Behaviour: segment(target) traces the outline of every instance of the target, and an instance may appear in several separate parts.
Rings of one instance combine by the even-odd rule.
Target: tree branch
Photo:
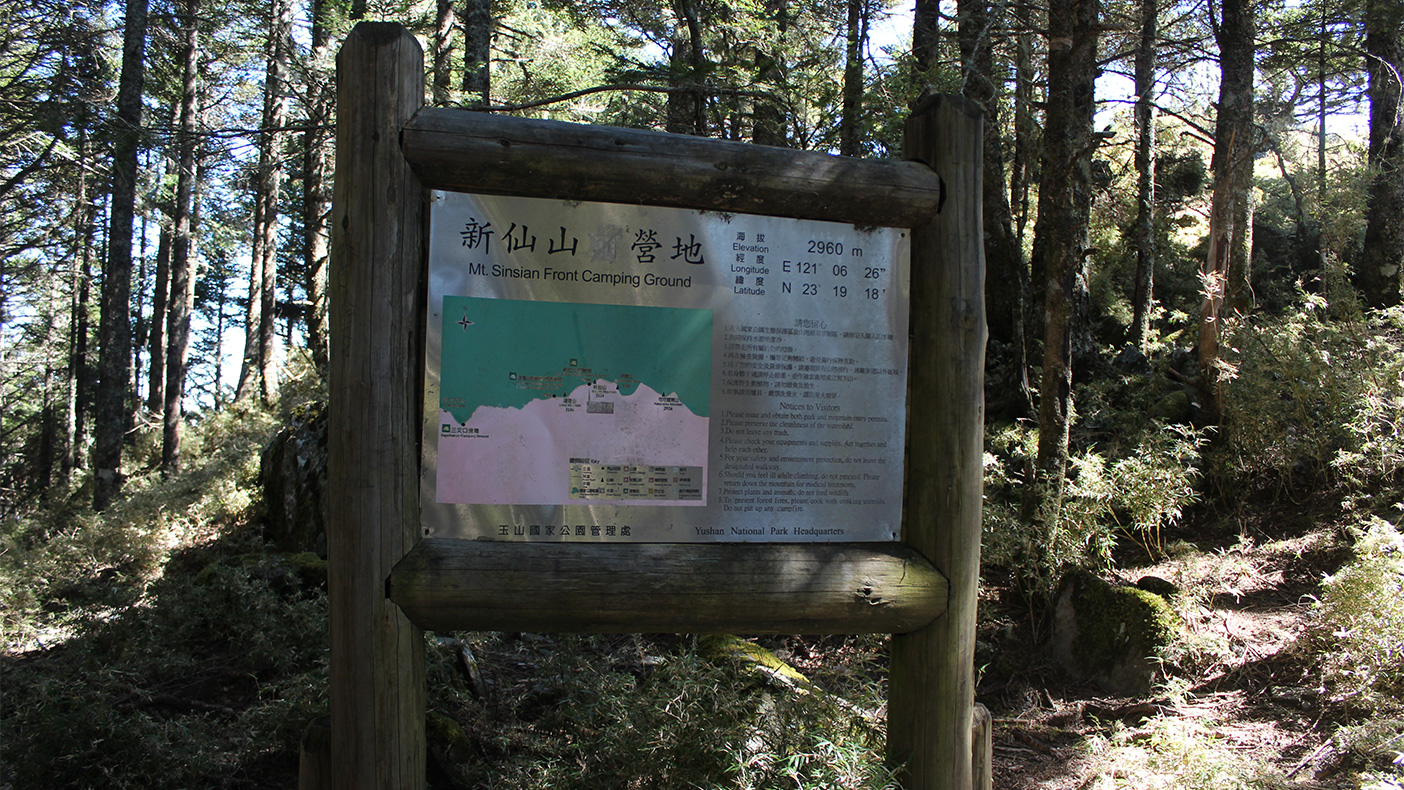
[[[1197,137],[1212,145],[1214,139],[1213,132],[1193,120],[1178,112],[1171,110],[1156,102],[1152,103],[1159,113],[1175,118],[1190,127]],[[1099,100],[1103,103],[1111,104],[1115,103],[1135,105],[1135,99],[1118,99],[1112,98]]]
[[[700,93],[710,96],[737,96],[772,99],[776,97],[771,92],[729,88],[698,86],[661,86],[630,83],[613,83],[583,89],[552,97],[517,104],[464,108],[482,112],[511,112],[535,108],[576,99],[585,96],[609,91],[667,93]]]
[[[0,197],[4,196],[41,167],[55,149],[59,140],[58,136],[51,136],[50,140],[46,149],[27,165],[23,167],[2,185],[0,185]]]

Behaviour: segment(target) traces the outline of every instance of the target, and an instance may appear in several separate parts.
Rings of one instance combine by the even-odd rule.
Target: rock
[[[710,661],[733,660],[757,677],[781,687],[789,689],[807,689],[811,684],[808,678],[766,648],[731,634],[701,636],[698,641],[699,652]]]
[[[1144,376],[1148,376],[1154,371],[1147,356],[1132,344],[1126,344],[1114,359],[1113,366],[1124,373]]]
[[[1147,575],[1138,580],[1135,585],[1138,588],[1162,597],[1168,601],[1181,592],[1180,588],[1173,583],[1163,578],[1151,575]]]
[[[326,554],[325,515],[326,509],[327,420],[325,408],[319,404],[309,408],[292,423],[282,429],[264,450],[261,459],[260,478],[266,509],[265,538],[281,551],[295,553],[312,551],[325,560]]]
[[[427,744],[427,770],[430,787],[442,786],[455,787],[471,786],[471,778],[464,766],[478,753],[474,740],[458,722],[444,713],[430,709],[425,712],[425,733]]]
[[[426,740],[431,751],[441,762],[451,764],[461,762],[472,755],[474,750],[472,739],[458,722],[446,714],[433,710],[427,710],[425,716]]]
[[[1147,413],[1149,417],[1170,424],[1188,425],[1193,423],[1197,406],[1193,402],[1188,392],[1182,389],[1178,389],[1163,397],[1151,406]]]
[[[325,588],[327,584],[327,561],[314,552],[309,551],[279,555],[278,559],[287,566],[298,580],[301,586],[306,589],[317,588]]]
[[[1065,575],[1055,594],[1052,645],[1055,661],[1070,675],[1090,681],[1111,694],[1142,695],[1149,692],[1159,665],[1156,658],[1173,640],[1176,629],[1176,615],[1163,598],[1145,590],[1128,586],[1115,586],[1086,571],[1074,570]]]
[[[256,552],[237,556],[227,561],[221,559],[211,563],[195,575],[196,584],[206,585],[219,583],[221,568],[229,567],[227,562],[233,562],[250,578],[265,582],[276,592],[282,595],[298,594],[304,591],[327,587],[327,562],[312,552],[288,553],[271,552]]]

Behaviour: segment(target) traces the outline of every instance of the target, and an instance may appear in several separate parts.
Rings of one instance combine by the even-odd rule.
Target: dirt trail
[[[1350,552],[1329,530],[1318,530],[1293,538],[1258,545],[1247,539],[1219,551],[1172,546],[1173,557],[1157,564],[1122,569],[1120,575],[1131,582],[1149,574],[1169,580],[1182,590],[1176,607],[1190,634],[1182,654],[1170,657],[1169,674],[1151,699],[1107,697],[1092,687],[1068,683],[1052,668],[1034,662],[1008,677],[983,679],[977,696],[995,715],[994,785],[1001,790],[1111,790],[1117,788],[1211,787],[1219,790],[1265,784],[1307,787],[1354,786],[1343,776],[1336,780],[1338,761],[1329,737],[1334,728],[1323,721],[1304,634],[1322,574],[1338,569]]]

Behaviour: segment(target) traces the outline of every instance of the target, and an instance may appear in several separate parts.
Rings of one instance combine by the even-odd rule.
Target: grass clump
[[[733,788],[740,790],[777,787],[882,790],[895,787],[893,776],[883,764],[882,688],[875,679],[882,644],[877,639],[851,638],[834,647],[844,659],[810,671],[812,683],[802,688],[754,674],[741,658],[711,656],[690,637],[665,638],[473,634],[462,636],[492,681],[492,699],[477,700],[451,674],[451,660],[431,658],[431,707],[459,725],[466,737],[454,737],[454,781],[461,786],[488,788]],[[772,653],[786,655],[784,639],[766,645]],[[454,732],[439,720],[438,731]]]
[[[1324,298],[1302,293],[1303,308],[1277,316],[1235,322],[1226,343],[1223,422],[1223,441],[1215,453],[1214,478],[1225,494],[1236,489],[1245,495],[1263,487],[1278,492],[1343,483],[1358,491],[1396,486],[1404,469],[1404,440],[1397,428],[1404,420],[1404,308],[1392,308],[1345,319],[1331,318]]]
[[[1143,546],[1149,555],[1163,554],[1163,531],[1180,520],[1185,509],[1197,500],[1196,484],[1203,433],[1188,426],[1153,424],[1115,456],[1087,449],[1072,455],[1068,481],[1061,501],[1047,504],[1035,519],[1027,517],[1026,482],[1036,456],[1037,430],[1027,425],[1014,425],[988,432],[988,449],[984,456],[983,563],[1013,570],[1030,600],[1048,599],[1065,569],[1070,566],[1099,570],[1109,567],[1118,538],[1128,538]]]
[[[323,585],[313,573],[304,577],[267,557],[259,527],[258,455],[275,428],[277,416],[258,406],[235,405],[188,426],[182,472],[162,478],[154,441],[139,439],[128,454],[123,497],[101,514],[91,511],[88,480],[56,493],[46,505],[0,526],[0,622],[6,647],[0,661],[0,722],[0,785],[9,788],[259,788],[283,785],[296,773],[297,741],[307,720],[325,705],[326,600]]]
[[[138,601],[106,621],[84,628],[60,647],[3,663],[5,739],[1,752],[14,788],[83,787],[144,788],[171,787],[267,787],[267,772],[279,773],[296,760],[295,745],[302,726],[324,703],[325,598],[318,590],[288,593],[237,566],[218,566],[217,572],[202,582],[183,572],[170,573],[147,588]]]
[[[1089,739],[1087,749],[1094,761],[1108,768],[1096,774],[1083,786],[1093,790],[1263,790],[1288,786],[1287,782],[1280,772],[1270,765],[1240,753],[1231,741],[1215,729],[1215,722],[1164,717],[1156,717],[1146,721],[1143,727],[1132,729],[1118,727],[1108,735]]]
[[[1362,787],[1398,787],[1404,777],[1404,537],[1396,526],[1375,516],[1355,531],[1354,558],[1321,582],[1321,594],[1314,607],[1315,618],[1306,636],[1329,710],[1340,723],[1333,737],[1333,746],[1346,765],[1361,772]]]
[[[1376,517],[1368,523],[1355,541],[1356,558],[1322,582],[1322,592],[1317,608],[1318,619],[1313,630],[1320,647],[1322,679],[1336,702],[1348,709],[1378,714],[1404,713],[1404,623],[1404,537],[1394,525]]]
[[[249,522],[256,514],[259,452],[274,428],[274,419],[263,409],[235,406],[199,422],[188,433],[183,472],[164,480],[157,467],[159,456],[133,459],[122,498],[101,514],[92,512],[90,483],[84,479],[43,508],[0,526],[0,625],[6,650],[48,646],[62,640],[94,617],[102,618],[137,602],[144,585],[160,576],[174,549],[212,540],[227,530]]]

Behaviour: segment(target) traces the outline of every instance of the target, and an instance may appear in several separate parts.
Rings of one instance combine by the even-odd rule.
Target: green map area
[[[695,416],[709,416],[712,348],[712,311],[701,309],[532,301],[446,296],[443,304],[440,385],[440,404],[462,425],[481,406],[521,408],[535,400],[564,397],[581,385],[603,380],[614,383],[626,397],[644,383],[662,395],[675,395]]]

